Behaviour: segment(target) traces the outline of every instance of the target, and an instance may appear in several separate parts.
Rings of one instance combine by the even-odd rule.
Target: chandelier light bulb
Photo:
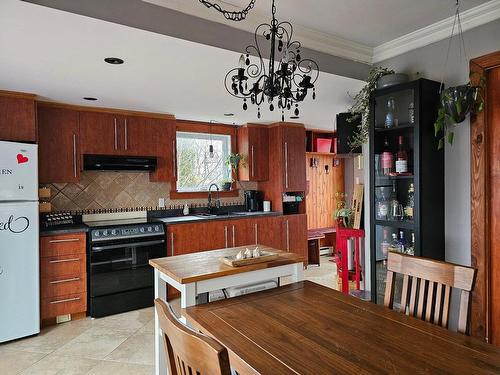
[[[239,59],[239,63],[238,66],[240,69],[244,69],[245,67],[245,57],[242,53]]]

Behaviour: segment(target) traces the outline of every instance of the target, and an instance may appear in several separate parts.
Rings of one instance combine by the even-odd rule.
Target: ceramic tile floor
[[[102,374],[106,375],[117,374],[124,375],[131,374],[138,375],[154,373],[154,343],[153,339],[154,327],[154,312],[153,308],[139,310],[97,319],[88,318],[44,328],[39,335],[0,345],[0,375],[18,374],[43,375],[77,375],[84,374],[97,375]],[[337,287],[336,265],[328,260],[332,257],[321,257],[321,267],[311,266],[304,273],[305,278],[320,284],[333,288]],[[179,310],[179,300],[173,302],[175,312]]]

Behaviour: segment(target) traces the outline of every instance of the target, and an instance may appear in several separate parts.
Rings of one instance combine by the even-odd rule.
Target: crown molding
[[[370,64],[372,60],[373,48],[369,46],[298,25],[294,23],[294,39],[299,40],[303,47],[313,50],[367,64]],[[227,21],[219,12],[209,11],[201,4],[197,1],[173,0],[141,0],[144,2],[168,8],[197,17],[236,28],[253,34],[259,24],[271,22],[269,18],[254,11],[250,12],[244,22],[239,22]],[[238,8],[224,1],[224,3],[228,9],[238,10]]]
[[[454,20],[453,16],[397,38],[393,40],[382,44],[374,48],[373,53],[373,63],[377,63],[402,54],[431,44],[447,38],[450,36]],[[500,18],[500,0],[492,0],[460,13],[462,28],[464,32]]]

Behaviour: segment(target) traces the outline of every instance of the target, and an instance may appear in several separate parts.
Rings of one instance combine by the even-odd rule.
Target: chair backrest
[[[178,321],[170,306],[159,298],[155,300],[155,305],[159,320],[160,327],[163,332],[164,349],[169,363],[169,374],[176,375],[203,375],[208,374],[227,375],[231,374],[227,349],[214,339],[193,330]]]
[[[456,288],[461,290],[458,326],[458,332],[466,333],[467,329],[470,294],[473,287],[475,275],[475,269],[469,267],[393,252],[389,252],[387,262],[387,277],[384,302],[385,307],[394,308],[395,280],[395,274],[402,274],[403,278],[399,311],[404,313],[447,328],[448,324],[451,289]]]

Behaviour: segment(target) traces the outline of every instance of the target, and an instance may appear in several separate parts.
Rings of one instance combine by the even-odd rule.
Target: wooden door
[[[59,108],[47,106],[38,106],[39,148],[39,183],[65,183],[78,182],[80,177],[79,138],[79,130],[78,111],[63,108]]]
[[[258,125],[249,125],[238,129],[238,151],[245,157],[245,163],[242,164],[239,169],[239,178],[243,181],[266,181],[269,177],[269,130],[266,126]]]
[[[257,226],[257,240],[258,244],[268,246],[280,250],[286,250],[284,246],[283,216],[274,216],[270,217],[265,217],[257,218],[256,222]]]
[[[85,111],[81,111],[79,115],[80,121],[80,145],[82,154],[109,155],[116,155],[120,154],[123,147],[123,140],[121,134],[121,118],[113,114],[107,113]]]
[[[176,148],[176,128],[175,120],[155,119],[148,119],[148,126],[147,137],[149,145],[151,148],[150,154],[153,151],[157,158],[157,166],[156,171],[150,174],[150,180],[157,182],[170,182],[174,180],[174,174],[176,170],[176,160],[175,156]]]
[[[28,94],[4,92],[0,92],[0,140],[23,142],[36,142],[37,137],[36,120],[36,111],[35,96]]]
[[[500,346],[500,241],[498,234],[500,231],[500,67],[488,71],[487,84],[488,88],[487,95],[487,111],[489,131],[489,162],[487,166],[489,169],[489,181],[490,195],[489,200],[490,231],[489,235],[490,251],[490,279],[489,281],[491,297],[490,304],[491,343]]]
[[[231,243],[233,247],[239,246],[252,245],[256,244],[257,232],[257,221],[249,219],[242,219],[238,220],[234,220],[231,225],[230,230]]]
[[[231,227],[232,222],[224,220],[214,220],[198,224],[200,227],[200,232],[197,234],[200,238],[202,251],[207,250],[212,250],[225,248],[232,247],[231,234],[230,235]]]
[[[155,133],[153,128],[156,120],[145,117],[137,116],[126,116],[121,122],[121,134],[123,137],[122,143],[123,147],[122,151],[125,155],[132,156],[155,156],[157,151],[156,142],[160,142],[161,140]]]
[[[287,192],[306,191],[306,173],[304,164],[305,154],[305,144],[306,136],[304,127],[294,126],[283,126],[283,136],[284,184],[284,191]]]
[[[303,255],[307,258],[308,253],[307,240],[307,216],[304,214],[297,215],[287,215],[283,217],[284,223],[283,223],[285,235],[285,250],[291,252]]]
[[[184,223],[186,224],[167,225],[167,250],[168,256],[172,256],[197,252],[202,250],[202,244],[200,240],[200,224],[190,223]]]

